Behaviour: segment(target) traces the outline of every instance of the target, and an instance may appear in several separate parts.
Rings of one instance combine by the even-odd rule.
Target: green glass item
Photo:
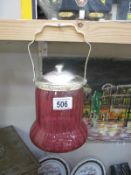
[[[95,92],[94,90],[94,93],[92,97],[92,105],[93,119],[95,121],[97,121],[99,117],[100,108],[101,104],[101,98],[100,100],[102,93],[100,91],[96,90]]]

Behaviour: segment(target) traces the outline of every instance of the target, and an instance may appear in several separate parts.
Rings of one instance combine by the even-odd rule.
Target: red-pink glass
[[[30,136],[32,141],[35,145],[43,150],[50,152],[55,152],[59,153],[66,152],[79,148],[80,146],[84,144],[87,138],[87,128],[85,124],[82,120],[83,110],[83,90],[82,88],[77,90],[69,91],[48,91],[37,88],[36,89],[36,120],[33,125],[31,129]],[[73,101],[73,108],[69,110],[53,110],[53,98],[56,97],[72,97]]]

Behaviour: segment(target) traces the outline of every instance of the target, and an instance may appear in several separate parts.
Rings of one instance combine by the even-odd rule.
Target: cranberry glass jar
[[[69,72],[63,70],[63,65],[57,65],[55,71],[48,73],[36,81],[36,93],[35,91],[36,99],[36,120],[33,125],[30,132],[30,136],[32,141],[35,145],[43,150],[50,152],[62,153],[74,150],[78,148],[83,145],[86,141],[87,137],[87,128],[85,124],[82,120],[83,112],[83,85],[87,82],[83,78],[77,75],[74,75]]]

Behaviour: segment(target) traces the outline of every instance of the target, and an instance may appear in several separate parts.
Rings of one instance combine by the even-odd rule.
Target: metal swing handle
[[[39,30],[34,34],[33,39],[33,40],[29,42],[28,47],[28,51],[30,59],[32,64],[33,72],[33,81],[37,80],[36,79],[35,67],[34,64],[31,52],[31,49],[30,49],[34,42],[35,42],[36,38],[37,35],[43,32],[46,27],[53,27],[58,28],[69,27],[73,27],[77,33],[83,36],[85,43],[89,46],[89,50],[85,61],[84,69],[84,73],[83,77],[85,81],[86,80],[87,68],[87,66],[88,62],[92,47],[91,46],[91,45],[86,39],[85,33],[77,28],[75,24],[69,23],[64,24],[66,23],[51,23],[53,24],[46,23],[48,24],[43,24],[43,25],[40,30]]]

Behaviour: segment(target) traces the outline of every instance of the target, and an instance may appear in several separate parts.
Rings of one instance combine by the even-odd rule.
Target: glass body
[[[57,15],[59,11],[62,4],[62,0],[38,0],[38,3],[45,15],[48,19],[57,19]]]
[[[36,120],[33,125],[31,129],[30,136],[32,141],[35,145],[43,150],[50,152],[56,152],[58,153],[67,152],[78,148],[86,142],[87,136],[87,128],[85,124],[82,120],[83,112],[83,88],[77,89],[79,90],[69,91],[48,91],[37,88],[36,89]],[[53,98],[59,98],[62,97],[72,97],[72,109],[66,110],[53,110]]]
[[[83,7],[87,4],[87,0],[75,0],[78,6],[79,7]]]

